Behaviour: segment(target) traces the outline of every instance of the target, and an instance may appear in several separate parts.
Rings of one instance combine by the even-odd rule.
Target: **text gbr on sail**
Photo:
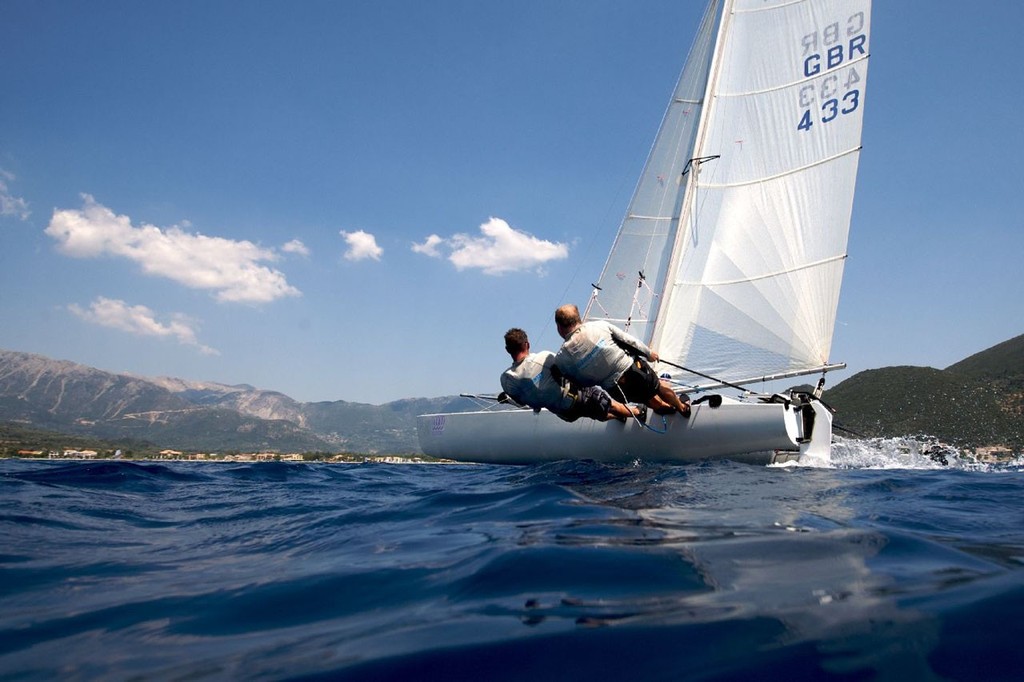
[[[823,29],[805,35],[802,40],[804,60],[803,64],[805,77],[810,77],[820,73],[822,69],[831,70],[857,57],[866,55],[865,17],[863,12],[858,12],[849,17],[844,24],[838,21],[830,24]]]

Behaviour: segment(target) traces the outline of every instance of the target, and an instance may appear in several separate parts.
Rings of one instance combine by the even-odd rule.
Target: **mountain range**
[[[0,424],[116,442],[127,442],[186,451],[224,452],[231,451],[330,452],[418,454],[415,418],[418,414],[479,409],[478,402],[464,397],[416,398],[375,405],[342,401],[301,403],[283,394],[246,385],[228,385],[171,378],[148,378],[107,372],[74,363],[33,354],[0,350]],[[1024,447],[1024,334],[969,357],[943,370],[925,367],[890,367],[860,372],[825,392],[823,400],[835,409],[838,432],[874,437],[926,434],[959,446],[1005,445],[1017,449]]]
[[[301,403],[279,392],[258,389],[248,385],[228,385],[171,378],[149,378],[107,372],[74,363],[33,354],[0,350],[0,422],[115,442],[124,440],[178,450],[215,452],[238,451],[393,453],[419,453],[415,427],[415,415],[441,411],[464,411],[478,406],[473,400],[459,397],[410,399],[375,405],[342,401]]]

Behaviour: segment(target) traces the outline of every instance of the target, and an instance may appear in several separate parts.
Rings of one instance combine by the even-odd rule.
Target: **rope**
[[[658,430],[653,428],[649,423],[645,423],[641,422],[643,426],[652,432],[660,435],[666,433],[668,429],[667,424],[667,420],[665,416],[662,416],[663,430]]]
[[[718,383],[741,391],[747,391],[742,387],[724,380],[674,363],[663,359],[659,357],[658,362],[663,363],[684,371]]]
[[[633,415],[632,418],[640,425],[654,433],[658,434],[662,434],[666,433],[668,429],[667,420],[664,415],[658,415],[662,417],[663,429],[660,431],[654,428],[648,423],[644,421],[641,421],[637,415]],[[615,390],[622,399],[621,401],[624,405],[628,405],[629,401],[624,394],[621,387],[617,383],[615,386]],[[650,415],[654,414],[653,410],[648,410],[648,419],[650,419]],[[608,395],[612,395],[610,391]]]

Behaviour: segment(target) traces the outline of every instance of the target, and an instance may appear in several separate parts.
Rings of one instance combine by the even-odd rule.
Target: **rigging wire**
[[[736,389],[745,392],[748,390],[740,386],[724,380],[686,367],[661,358],[659,357],[658,362],[663,363],[684,371],[721,384],[721,385]]]

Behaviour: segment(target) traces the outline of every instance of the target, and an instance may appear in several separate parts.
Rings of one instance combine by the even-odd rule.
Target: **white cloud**
[[[496,275],[539,268],[549,261],[567,259],[569,250],[566,244],[539,239],[527,233],[513,229],[507,222],[499,218],[493,218],[480,226],[481,236],[457,234],[446,240],[432,234],[423,244],[413,244],[413,251],[431,256],[440,256],[439,247],[443,245],[451,251],[448,259],[459,270],[474,268],[482,270],[485,274]]]
[[[176,339],[180,344],[195,347],[202,353],[208,355],[219,355],[218,351],[202,344],[198,340],[194,323],[184,315],[172,314],[168,323],[162,323],[157,320],[152,310],[142,305],[131,306],[121,300],[98,297],[87,310],[75,304],[69,306],[71,312],[88,322],[130,333],[138,336],[169,337]]]
[[[7,216],[16,216],[23,220],[27,220],[31,212],[28,207],[28,203],[22,198],[14,196],[10,193],[7,183],[14,180],[15,176],[4,169],[0,169],[0,215]]]
[[[344,256],[347,260],[356,261],[367,259],[379,260],[384,250],[378,246],[373,235],[362,230],[354,232],[340,231],[340,235],[344,238],[349,247]]]
[[[413,252],[420,253],[432,257],[438,258],[442,255],[438,247],[445,243],[445,240],[435,234],[431,234],[423,244],[419,244],[413,243],[411,248]]]
[[[89,195],[83,195],[84,204],[82,210],[56,210],[45,232],[57,241],[59,250],[69,256],[83,258],[112,255],[126,258],[138,264],[146,274],[165,277],[191,288],[214,290],[218,300],[230,302],[269,302],[283,297],[300,295],[300,291],[288,283],[283,273],[259,264],[264,261],[274,261],[278,257],[274,250],[260,247],[246,240],[239,241],[187,232],[177,226],[162,229],[147,223],[135,228],[127,216],[116,215],[109,209],[99,204]]]
[[[297,239],[293,239],[282,246],[281,251],[288,253],[292,253],[308,257],[311,253],[308,247],[305,246],[303,242]]]

